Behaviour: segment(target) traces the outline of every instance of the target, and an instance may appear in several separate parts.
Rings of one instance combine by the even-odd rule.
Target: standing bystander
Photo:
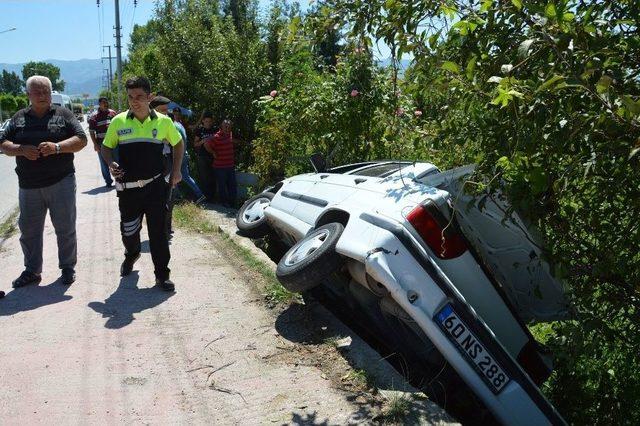
[[[42,76],[32,76],[27,79],[25,88],[31,105],[17,112],[13,117],[5,132],[0,138],[0,145],[4,154],[16,157],[16,171],[19,182],[19,215],[20,242],[23,250],[25,270],[13,282],[13,288],[39,283],[41,279],[44,223],[48,210],[57,237],[58,253],[58,265],[62,272],[62,282],[68,286],[75,281],[75,267],[77,260],[76,215],[76,185],[73,153],[80,151],[87,143],[86,135],[73,113],[69,110],[52,104],[52,86],[49,78]]]
[[[94,145],[94,150],[97,152],[103,178],[107,187],[111,187],[113,183],[109,170],[108,165],[103,158],[101,154],[101,146],[112,118],[116,115],[115,111],[109,108],[109,100],[105,97],[99,97],[99,108],[88,120],[90,135]]]
[[[234,145],[234,141],[231,129],[231,120],[224,120],[221,124],[220,130],[205,142],[205,148],[213,157],[212,167],[217,185],[220,202],[227,207],[235,207],[237,190],[235,172]]]
[[[198,173],[200,178],[200,186],[204,194],[209,200],[213,201],[216,193],[216,184],[211,166],[213,161],[213,157],[206,149],[203,145],[206,140],[214,136],[219,129],[213,125],[213,117],[210,112],[206,111],[202,113],[201,123],[195,131],[194,144],[194,148],[196,152],[197,158]]]
[[[180,134],[182,138],[185,149],[181,167],[182,179],[193,191],[196,198],[196,204],[202,203],[205,199],[204,195],[196,183],[190,175],[188,166],[189,160],[188,153],[186,149],[187,145],[187,139],[186,132],[182,124],[177,121],[173,121],[174,125]],[[167,98],[163,96],[156,96],[151,100],[150,107],[156,111],[166,115],[173,119],[172,114],[168,110],[168,105],[171,101]],[[167,230],[168,238],[171,239],[173,233],[172,224],[172,212],[175,198],[174,196],[175,192],[174,188],[169,187],[167,197]],[[165,144],[163,151],[166,159],[172,162],[172,151],[169,145]]]

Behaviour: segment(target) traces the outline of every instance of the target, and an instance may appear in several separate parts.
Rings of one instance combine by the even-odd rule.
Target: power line
[[[133,6],[134,6],[131,20],[130,27],[129,36],[131,36],[133,29],[134,22],[136,9],[137,9],[137,0],[134,0],[133,2]]]
[[[104,43],[103,38],[103,36],[101,21],[101,11],[100,7],[99,0],[97,0],[97,15],[99,31],[99,42],[101,47]],[[101,54],[102,56],[102,49],[100,49]]]

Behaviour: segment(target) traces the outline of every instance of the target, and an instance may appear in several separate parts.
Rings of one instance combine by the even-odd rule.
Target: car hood
[[[464,180],[475,170],[472,165],[443,172],[430,178],[429,184],[449,192],[451,196],[450,206],[454,208],[457,221],[461,229],[490,273],[503,288],[524,321],[539,322],[563,319],[568,318],[569,308],[563,284],[553,276],[549,263],[543,258],[541,246],[534,230],[515,212],[507,216],[509,205],[505,197],[499,193],[492,196],[471,194],[464,190]]]

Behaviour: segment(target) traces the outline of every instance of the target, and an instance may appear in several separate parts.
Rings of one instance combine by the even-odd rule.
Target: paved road
[[[353,396],[334,388],[319,368],[300,357],[293,360],[298,345],[282,337],[275,329],[274,313],[263,307],[261,296],[250,292],[251,283],[212,242],[204,237],[177,231],[172,244],[172,277],[177,285],[177,294],[168,294],[153,287],[152,264],[148,253],[144,253],[130,277],[122,279],[117,274],[122,255],[116,195],[104,189],[95,154],[89,146],[77,156],[79,260],[76,283],[69,288],[60,283],[54,232],[48,219],[45,234],[43,282],[39,285],[10,291],[10,281],[22,271],[22,258],[17,235],[8,239],[0,249],[0,288],[8,293],[0,303],[0,424],[118,424],[122,423],[195,424],[318,423],[343,424],[353,421],[371,421],[364,410],[353,402]]]
[[[0,153],[0,182],[3,182],[0,186],[0,223],[2,223],[6,217],[18,204],[18,185],[17,176],[14,170],[15,168],[15,157],[8,157],[5,155]]]

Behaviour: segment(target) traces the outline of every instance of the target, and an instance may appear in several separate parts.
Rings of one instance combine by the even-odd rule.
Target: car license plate
[[[436,321],[443,330],[447,332],[449,338],[455,342],[458,348],[472,364],[480,375],[496,395],[509,383],[510,379],[478,339],[471,332],[467,326],[458,316],[450,305],[446,305],[435,317]]]

